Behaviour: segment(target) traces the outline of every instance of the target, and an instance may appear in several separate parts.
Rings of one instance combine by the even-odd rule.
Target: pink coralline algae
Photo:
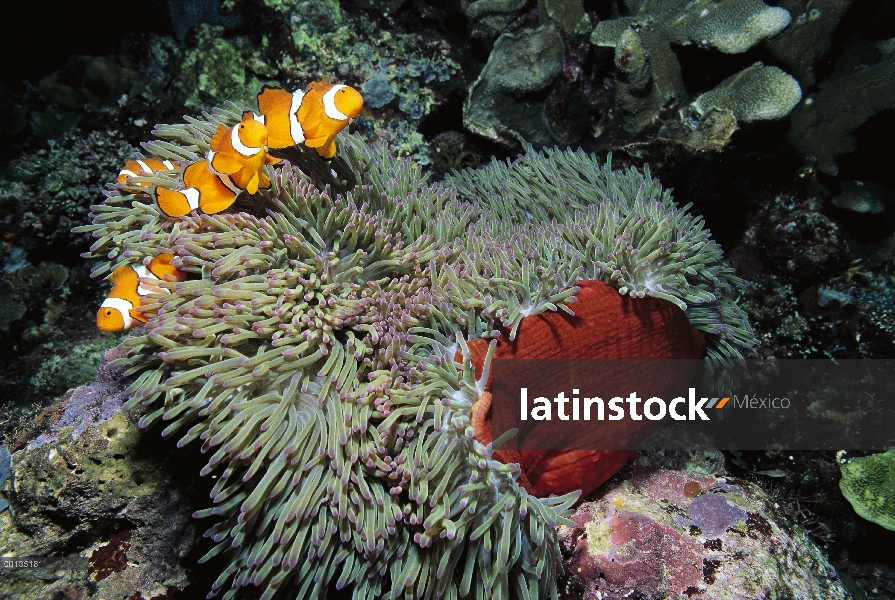
[[[687,516],[694,525],[700,529],[706,537],[718,537],[726,531],[735,527],[738,522],[748,523],[748,516],[745,511],[733,505],[723,494],[709,493],[693,499],[687,509]]]
[[[59,402],[65,406],[62,415],[42,433],[27,444],[29,450],[54,442],[65,428],[70,428],[72,440],[76,438],[89,427],[98,425],[112,418],[116,413],[121,412],[124,399],[124,387],[119,382],[121,371],[108,368],[108,362],[124,355],[127,351],[119,346],[106,352],[94,383],[71,390]]]
[[[848,595],[829,563],[803,532],[785,530],[776,520],[776,512],[761,490],[751,484],[703,474],[664,470],[638,469],[629,480],[607,484],[595,501],[583,503],[572,516],[575,527],[560,526],[563,541],[566,596],[590,600],[618,600],[636,598],[643,600],[751,600],[785,598],[823,598],[827,600],[844,600]]]
[[[702,578],[701,546],[697,541],[683,536],[673,528],[656,522],[640,514],[629,512],[622,512],[609,519],[610,543],[614,546],[606,555],[616,568],[606,569],[608,582],[619,587],[635,587],[639,579],[666,593],[681,593],[700,582]]]

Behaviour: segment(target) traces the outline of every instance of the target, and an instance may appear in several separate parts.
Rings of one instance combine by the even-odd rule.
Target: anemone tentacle
[[[168,220],[148,197],[111,186],[103,203],[92,207],[94,244],[87,255],[100,260],[92,275],[99,276],[120,265],[148,260],[162,250],[174,254],[173,266],[191,275],[185,282],[161,282],[141,311],[149,318],[145,328],[125,340],[130,354],[119,361],[133,375],[128,406],[144,406],[141,426],[161,425],[163,436],[180,436],[178,446],[196,442],[209,459],[201,474],[217,474],[209,507],[194,516],[215,520],[204,535],[216,543],[202,561],[224,553],[230,560],[210,593],[230,598],[255,589],[264,597],[315,598],[330,586],[353,589],[353,598],[555,597],[561,562],[555,525],[565,521],[577,493],[543,499],[530,496],[518,483],[519,467],[494,461],[495,446],[476,442],[471,424],[472,408],[489,374],[476,378],[465,341],[515,331],[523,318],[546,311],[573,312],[577,280],[602,279],[626,295],[661,297],[677,304],[708,339],[711,364],[739,358],[756,343],[744,314],[732,298],[740,285],[700,218],[687,214],[647,172],[616,171],[581,152],[550,150],[452,175],[434,185],[410,162],[395,159],[388,148],[342,133],[339,155],[328,164],[296,147],[281,167],[264,166],[273,186],[250,199],[239,198],[229,212]],[[231,105],[178,125],[157,126],[147,151],[164,158],[192,161],[203,155],[218,125],[233,126],[242,117],[238,106]],[[140,179],[154,185],[170,185],[171,173]],[[463,363],[453,361],[459,347]]]

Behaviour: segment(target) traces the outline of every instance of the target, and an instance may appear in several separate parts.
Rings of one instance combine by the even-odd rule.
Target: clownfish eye
[[[105,316],[111,316],[111,310],[107,310],[105,314],[107,315]]]
[[[244,128],[245,126],[244,124],[240,124],[240,129]]]

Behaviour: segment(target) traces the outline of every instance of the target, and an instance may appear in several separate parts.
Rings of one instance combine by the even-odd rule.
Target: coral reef
[[[20,247],[29,252],[42,247],[65,248],[72,256],[84,242],[84,237],[70,235],[72,227],[85,223],[85,212],[97,197],[101,196],[104,183],[113,180],[126,160],[133,156],[133,148],[112,132],[93,131],[84,136],[76,131],[60,139],[52,150],[43,149],[9,164],[9,180],[0,180],[0,230],[6,242]]]
[[[493,449],[474,440],[469,416],[487,378],[474,376],[465,340],[515,331],[523,318],[548,310],[567,311],[579,276],[598,279],[637,299],[651,295],[676,304],[708,339],[710,362],[739,356],[753,344],[751,330],[730,295],[738,283],[700,221],[679,208],[648,174],[613,172],[583,153],[552,151],[462,174],[432,186],[410,162],[343,133],[342,155],[324,168],[314,153],[297,148],[257,200],[237,202],[234,213],[163,219],[151,199],[112,191],[94,214],[92,254],[103,259],[94,274],[168,250],[191,280],[169,284],[143,308],[150,320],[142,334],[128,338],[129,357],[115,362],[135,375],[129,405],[147,407],[141,426],[165,423],[164,437],[181,433],[180,446],[196,440],[213,453],[201,474],[218,474],[211,495],[215,505],[196,514],[217,519],[206,534],[217,544],[204,559],[225,553],[229,562],[212,589],[258,587],[267,599],[292,581],[302,597],[334,584],[361,597],[405,590],[413,596],[553,594],[560,559],[554,529],[578,494],[536,500],[517,484],[518,467],[492,460]],[[162,157],[192,160],[205,151],[216,125],[238,123],[240,111],[232,105],[184,125],[159,127],[146,150]],[[453,362],[459,344],[465,362]]]
[[[855,511],[862,517],[895,532],[895,479],[895,449],[884,453],[854,458],[845,462],[841,466],[842,477],[839,484],[843,495],[851,504]]]
[[[548,125],[545,112],[546,96],[543,92],[551,85],[563,66],[563,40],[553,26],[543,26],[534,30],[525,30],[515,34],[506,33],[500,36],[495,43],[487,64],[471,87],[464,106],[464,125],[470,130],[491,140],[510,147],[528,143],[537,148],[560,143]]]
[[[851,69],[840,68],[828,78],[820,82],[818,92],[809,95],[793,113],[791,129],[787,136],[788,141],[805,159],[808,164],[829,175],[838,175],[837,157],[855,151],[857,146],[853,133],[857,128],[879,112],[895,107],[895,52],[880,44],[874,53],[877,60],[869,64],[865,60]],[[840,60],[844,63],[849,63],[847,56]]]
[[[133,150],[113,129],[83,134],[77,130],[65,135],[51,148],[24,155],[9,164],[5,179],[0,181],[0,231],[4,239],[0,277],[0,326],[5,351],[0,362],[2,395],[13,394],[2,424],[3,430],[15,430],[20,417],[26,419],[31,406],[38,409],[47,401],[60,395],[72,387],[90,382],[95,371],[99,351],[107,347],[112,339],[97,341],[93,331],[84,327],[80,317],[94,304],[99,285],[87,277],[88,271],[76,257],[90,237],[70,233],[72,226],[86,223],[84,212],[102,193],[104,182],[113,179]]]
[[[755,486],[743,481],[684,471],[635,469],[629,481],[610,483],[593,502],[583,503],[572,516],[575,527],[559,526],[567,556],[565,591],[585,599],[619,600],[634,597],[651,600],[663,598],[712,598],[717,600],[748,598],[851,598],[833,568],[802,531],[789,531],[786,523],[780,521],[771,501]]]
[[[570,288],[587,276],[645,297],[618,296],[619,302],[686,304],[685,316],[706,336],[714,361],[749,350],[742,308],[753,322],[763,357],[892,357],[895,337],[895,220],[884,156],[869,147],[891,121],[891,19],[878,18],[884,1],[786,0],[779,2],[613,2],[484,0],[440,6],[430,1],[174,0],[209,17],[190,20],[171,11],[179,43],[163,20],[156,29],[140,15],[141,33],[119,31],[31,78],[34,87],[0,82],[2,254],[0,329],[5,351],[1,394],[13,400],[0,417],[0,442],[18,450],[14,479],[28,482],[12,509],[26,516],[36,543],[15,530],[12,513],[0,510],[0,547],[94,555],[80,580],[32,580],[23,594],[5,578],[1,592],[17,598],[205,595],[211,580],[184,587],[189,578],[232,572],[215,590],[261,595],[268,587],[315,586],[414,596],[430,582],[456,590],[468,571],[471,594],[506,575],[491,565],[506,556],[507,582],[525,561],[557,564],[553,540],[542,534],[535,558],[526,545],[562,505],[489,514],[495,502],[475,486],[488,478],[516,504],[527,469],[500,471],[501,450],[461,438],[489,346],[481,336],[521,340],[529,322],[573,320]],[[101,349],[124,338],[93,339],[88,309],[101,299],[73,252],[86,236],[69,234],[128,157],[152,126],[232,99],[248,107],[264,82],[295,89],[324,76],[362,89],[368,106],[350,128],[360,139],[390,144],[392,155],[351,138],[324,195],[290,164],[278,169],[275,193],[239,202],[230,215],[166,223],[141,199],[108,199],[103,209],[118,240],[98,243],[99,260],[135,264],[162,246],[191,264],[191,281],[147,307],[154,319],[126,359],[142,382],[135,388],[150,423],[178,438],[196,428],[204,459],[148,435],[137,442],[135,413],[122,412],[124,437],[109,436],[109,421],[131,393],[68,394],[53,408],[46,404],[89,376]],[[803,459],[726,452],[735,477],[757,481],[781,506],[768,520],[780,526],[782,513],[827,547],[846,587],[853,576],[870,596],[892,596],[894,575],[873,553],[889,533],[855,515],[836,487],[837,462],[820,478]],[[655,286],[651,274],[673,272],[678,258],[644,261],[653,215],[670,212],[650,178],[609,179],[601,165],[552,151],[457,176],[447,172],[483,164],[490,153],[510,155],[527,143],[615,151],[616,167],[647,163],[706,219],[677,215],[666,225],[676,233],[700,231],[671,251],[714,266]],[[687,519],[718,530],[747,509],[737,494],[705,490],[680,502]],[[724,455],[653,459],[653,464],[723,477]],[[637,530],[645,547],[659,531],[680,542],[678,559],[688,556],[690,531],[656,517]],[[723,272],[708,226],[720,244],[740,245],[734,262],[745,287]],[[164,467],[196,474],[208,461],[214,471],[184,487],[164,478]],[[301,426],[318,457],[277,442]],[[497,56],[511,36],[529,41],[540,24],[544,43]],[[153,507],[132,480],[139,476],[172,504]],[[246,27],[230,32],[214,21],[241,10]],[[499,539],[506,529],[523,540],[519,557]],[[450,568],[459,551],[455,580],[437,579],[440,559]],[[410,171],[427,168],[448,181],[434,186]],[[706,585],[700,557],[694,563],[703,597],[721,584]],[[206,569],[194,569],[197,557],[224,544]],[[466,98],[477,118],[464,133],[461,106]],[[254,376],[258,383],[228,388],[225,376]],[[42,407],[40,437],[21,433]],[[628,187],[642,187],[645,205],[631,209]],[[187,515],[205,508],[208,524],[195,530]],[[360,570],[381,580],[381,589],[361,588]],[[466,360],[458,333],[469,349],[470,377],[452,363]],[[591,38],[588,18],[613,39]],[[398,168],[394,155],[411,157],[415,166]],[[458,465],[430,463],[442,452]],[[682,299],[688,289],[716,297]],[[198,151],[207,137],[199,118]],[[790,124],[792,148],[780,143]],[[372,521],[364,533],[351,518]],[[730,574],[732,559],[713,574]],[[162,564],[157,576],[140,572]]]
[[[187,34],[192,27],[200,23],[204,23],[221,26],[223,28],[231,28],[240,26],[243,21],[242,15],[234,13],[224,15],[220,13],[220,0],[168,0],[168,9],[175,34],[181,43],[185,41]]]
[[[359,0],[357,4],[362,8],[374,10],[380,12],[384,15],[394,15],[403,6],[406,0]]]
[[[13,287],[11,283],[7,281],[0,281],[0,331],[8,331],[10,323],[16,321],[24,316],[27,310],[26,305],[13,297]]]
[[[416,33],[388,31],[373,21],[332,11],[317,17],[307,11],[290,12],[289,22],[295,51],[280,58],[277,66],[289,80],[307,81],[331,74],[329,78],[351,78],[344,83],[364,83],[360,87],[369,106],[380,109],[398,99],[398,111],[411,120],[417,120],[430,113],[443,102],[446,96],[461,87],[460,67],[449,44],[444,40]]]
[[[669,105],[681,108],[681,126],[690,122],[688,112],[701,116],[713,107],[728,111],[736,118],[738,112],[745,122],[756,119],[775,119],[787,115],[802,95],[796,80],[778,69],[756,65],[726,80],[717,88],[703,95],[700,103],[685,107],[690,98],[685,88],[678,61],[671,45],[688,45],[694,43],[726,53],[741,53],[781,31],[792,19],[784,8],[768,6],[759,1],[737,2],[686,1],[660,2],[649,0],[627,0],[626,5],[629,16],[600,22],[592,32],[591,43],[615,48],[617,100],[624,114],[624,127],[631,132],[639,132],[657,121],[661,110]],[[721,131],[708,139],[722,137],[711,142],[703,141],[704,147],[723,148],[730,133],[730,126],[720,127],[712,125]],[[698,120],[690,129],[699,129]]]
[[[255,90],[261,89],[263,83],[271,83],[279,70],[265,62],[261,50],[255,46],[247,36],[225,38],[223,26],[204,23],[195,26],[195,46],[186,50],[173,85],[176,92],[184,98],[184,106],[191,108],[208,108],[226,99],[248,105],[253,103]]]
[[[59,71],[54,72],[41,80],[38,85],[39,91],[48,98],[69,109],[79,111],[83,109],[85,104],[97,105],[117,102],[122,95],[136,95],[142,91],[143,84],[137,71],[132,68],[123,57],[76,56]]]
[[[0,515],[0,549],[20,555],[67,557],[73,568],[41,570],[3,570],[0,576],[3,591],[14,590],[16,600],[64,597],[54,594],[67,589],[70,597],[91,598],[161,597],[168,593],[190,592],[192,553],[202,537],[188,514],[199,507],[194,502],[206,492],[193,469],[184,469],[185,458],[170,444],[164,445],[139,433],[136,414],[112,410],[125,400],[122,373],[103,364],[93,385],[78,388],[44,414],[16,443],[21,449],[13,454],[9,499],[15,510],[14,517]]]
[[[42,337],[44,332],[60,320],[66,309],[66,301],[69,295],[69,288],[65,286],[69,273],[65,267],[56,263],[42,262],[36,266],[30,264],[24,258],[25,254],[19,247],[17,252],[12,253],[4,265],[2,282],[7,294],[7,322],[0,321],[0,330],[8,329],[9,324],[18,320],[30,313],[39,324],[35,324],[36,330],[32,332],[34,338]],[[86,380],[92,379],[92,371]]]
[[[814,65],[829,49],[833,40],[833,33],[843,16],[851,5],[851,0],[785,0],[778,5],[794,16],[788,26],[779,34],[766,42],[766,47],[777,58],[781,60],[791,69],[801,85],[809,87],[816,83]]]
[[[564,32],[575,34],[585,34],[590,32],[591,28],[590,20],[584,10],[584,4],[582,0],[538,0],[538,11],[541,24],[551,23]]]

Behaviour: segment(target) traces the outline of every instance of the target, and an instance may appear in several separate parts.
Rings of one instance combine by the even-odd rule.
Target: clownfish
[[[161,187],[156,188],[156,199],[162,212],[171,217],[181,217],[196,209],[208,214],[214,214],[229,208],[243,189],[253,195],[261,188],[270,188],[270,179],[261,171],[264,165],[277,163],[281,161],[267,154],[267,132],[265,126],[250,113],[246,113],[240,123],[229,129],[221,125],[212,139],[207,159],[191,164],[184,170],[183,179],[185,190],[172,190]]]
[[[354,118],[359,114],[363,106],[363,98],[357,90],[345,85],[330,84],[326,78],[309,84],[306,90],[298,90],[292,93],[282,89],[265,87],[257,97],[259,110],[268,132],[268,144],[270,148],[284,148],[303,143],[307,147],[314,148],[322,158],[332,158],[336,152],[335,136]]]
[[[105,332],[122,331],[146,322],[147,318],[135,309],[141,305],[140,297],[156,290],[149,286],[140,283],[137,279],[142,278],[165,281],[182,281],[186,279],[186,274],[171,265],[172,254],[163,253],[152,259],[147,267],[142,265],[135,267],[128,265],[121,266],[112,273],[111,279],[113,286],[111,291],[99,309],[96,316],[98,328]]]
[[[177,168],[174,164],[167,160],[162,160],[155,158],[140,158],[128,161],[118,175],[117,180],[118,184],[127,184],[130,177],[143,177],[151,175],[155,172],[173,170]],[[126,187],[121,189],[127,192],[137,194],[144,191],[138,188],[150,186],[146,183],[134,183],[130,184],[137,188]]]

